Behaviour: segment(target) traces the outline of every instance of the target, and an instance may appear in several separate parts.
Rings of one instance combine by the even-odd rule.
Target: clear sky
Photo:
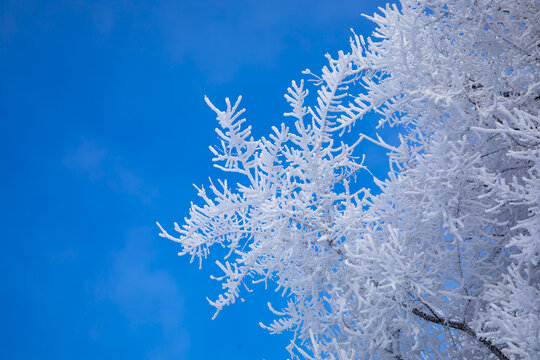
[[[0,0],[0,210],[2,229],[0,359],[285,359],[288,335],[272,336],[258,326],[259,321],[268,322],[272,317],[265,305],[268,298],[280,303],[273,291],[246,295],[247,301],[228,308],[212,321],[213,308],[204,299],[219,294],[219,284],[209,279],[209,271],[216,269],[210,260],[200,271],[185,258],[177,258],[178,246],[157,236],[156,220],[170,229],[173,221],[181,222],[197,193],[191,184],[208,184],[208,176],[217,177],[207,146],[216,143],[214,114],[202,101],[205,93],[219,106],[225,97],[243,95],[249,121],[254,125],[254,134],[260,136],[283,121],[281,114],[288,110],[283,95],[291,80],[302,78],[301,71],[308,67],[317,73],[325,62],[324,54],[348,48],[349,28],[367,36],[374,28],[360,13],[372,13],[387,1],[362,0],[350,1],[92,1],[78,0],[50,1]]]

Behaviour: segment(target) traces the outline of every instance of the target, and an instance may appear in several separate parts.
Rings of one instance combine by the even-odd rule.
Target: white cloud
[[[107,149],[99,145],[92,141],[84,141],[76,150],[69,153],[63,158],[63,163],[67,168],[83,174],[95,181],[101,179],[105,176],[104,166],[104,162],[107,156]]]
[[[102,35],[109,35],[113,29],[115,25],[116,21],[116,12],[117,10],[113,8],[114,4],[107,2],[100,2],[100,3],[93,5],[91,9],[92,15],[92,20],[95,27],[98,32]]]
[[[81,143],[77,149],[70,152],[63,158],[63,164],[69,169],[88,177],[91,181],[104,181],[111,190],[125,193],[139,197],[143,203],[150,203],[157,195],[157,190],[148,184],[139,176],[122,164],[119,158],[112,157],[109,151],[106,147],[95,142],[86,140]]]
[[[361,20],[360,13],[366,6],[359,1],[341,1],[337,4],[326,1],[297,1],[279,0],[268,2],[252,2],[240,0],[234,0],[226,2],[213,2],[210,6],[206,1],[189,2],[161,1],[155,9],[150,10],[156,14],[161,31],[164,49],[173,63],[182,63],[187,60],[191,61],[205,73],[209,80],[217,83],[230,80],[241,67],[252,66],[267,68],[272,68],[284,54],[292,43],[308,45],[311,39],[302,37],[306,29],[310,29],[310,33],[324,35],[329,25],[335,23],[337,19],[347,24],[346,31]],[[343,44],[347,42],[348,32],[343,35]]]
[[[183,304],[183,296],[175,280],[166,270],[158,268],[154,265],[155,256],[152,252],[151,242],[156,239],[149,227],[133,228],[127,236],[124,248],[113,255],[111,263],[105,278],[96,288],[96,294],[98,299],[116,304],[131,328],[150,326],[160,326],[162,333],[162,342],[147,354],[147,358],[160,359],[181,358],[187,349],[189,340],[186,332],[182,327],[184,309]]]

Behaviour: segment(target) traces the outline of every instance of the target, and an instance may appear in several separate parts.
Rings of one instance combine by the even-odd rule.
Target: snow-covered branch
[[[270,308],[277,320],[262,326],[272,333],[291,332],[290,357],[312,359],[455,359],[534,359],[540,351],[540,124],[539,4],[529,0],[455,0],[402,0],[400,6],[388,5],[369,17],[378,27],[369,39],[353,34],[350,51],[339,51],[319,73],[304,71],[311,83],[309,92],[305,81],[293,82],[284,97],[291,107],[283,124],[273,127],[271,135],[254,140],[237,99],[233,105],[227,98],[224,111],[205,99],[217,116],[219,146],[211,147],[216,167],[241,178],[238,184],[221,181],[197,188],[200,202],[193,204],[183,226],[175,225],[177,237],[168,234],[159,224],[161,236],[181,244],[180,254],[203,261],[216,243],[229,250],[217,264],[223,273],[213,277],[222,284],[223,293],[210,303],[218,311],[242,298],[254,282],[273,283],[288,301],[283,309]],[[358,182],[358,172],[367,171],[361,144],[364,139],[386,150],[391,169],[386,180],[374,179],[379,189],[368,189]],[[399,127],[399,142],[352,133],[368,112],[379,117],[379,126]]]

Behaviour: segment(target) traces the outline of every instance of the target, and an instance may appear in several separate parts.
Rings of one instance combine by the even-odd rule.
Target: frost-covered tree
[[[181,254],[203,261],[215,243],[230,250],[218,264],[223,273],[214,278],[222,282],[223,294],[210,302],[218,311],[235,302],[252,283],[272,282],[281,290],[287,305],[278,310],[269,305],[277,320],[262,326],[274,333],[293,332],[288,350],[293,358],[320,359],[407,359],[430,358],[469,359],[537,359],[540,354],[540,26],[539,3],[535,0],[403,0],[399,6],[388,6],[370,18],[378,26],[369,40],[354,34],[349,52],[339,52],[318,75],[306,70],[317,96],[311,101],[303,81],[293,82],[285,97],[290,104],[292,121],[283,123],[267,137],[254,139],[241,116],[240,99],[221,110],[205,99],[218,116],[220,145],[212,148],[215,166],[242,179],[234,185],[221,181],[197,189],[204,205],[193,205],[182,227],[176,224],[177,238],[161,229],[160,235],[181,244]],[[367,170],[358,144],[368,140],[386,149],[390,166],[387,180],[374,179],[380,190],[374,191],[360,185],[356,175]],[[398,143],[357,133],[355,124],[370,112],[380,115],[379,126],[399,126],[400,134]]]

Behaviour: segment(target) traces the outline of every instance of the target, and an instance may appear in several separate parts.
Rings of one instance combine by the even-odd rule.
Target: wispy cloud
[[[104,163],[107,156],[107,149],[104,147],[99,145],[92,141],[84,141],[76,150],[69,153],[63,158],[63,163],[68,169],[76,171],[85,175],[95,181],[104,178],[106,174],[104,168]]]
[[[76,260],[79,254],[78,251],[73,248],[68,248],[63,250],[55,252],[49,255],[49,262],[51,263],[60,264],[71,263],[75,260]]]
[[[91,181],[103,181],[108,185],[110,189],[118,192],[122,192],[139,197],[143,203],[150,203],[157,195],[157,190],[148,184],[139,176],[130,169],[124,166],[118,157],[113,157],[105,146],[99,144],[94,141],[85,140],[76,149],[69,152],[63,159],[63,164],[69,169],[88,177]]]
[[[0,14],[0,40],[3,41],[8,41],[11,37],[16,31],[17,27],[16,25],[15,18],[12,14],[8,13],[4,13]]]
[[[162,333],[162,342],[146,355],[151,359],[163,359],[180,358],[187,349],[189,340],[186,331],[182,328],[183,310],[183,296],[175,280],[166,270],[158,268],[154,265],[155,256],[152,252],[151,242],[155,237],[150,228],[146,227],[132,229],[128,234],[124,248],[112,256],[112,260],[105,279],[96,286],[96,295],[99,300],[112,302],[116,304],[125,317],[129,325],[133,328],[149,326],[160,326]],[[90,333],[94,337],[99,336],[99,325]]]
[[[91,11],[93,24],[97,31],[102,35],[109,35],[114,27],[116,22],[116,14],[118,10],[114,8],[114,3],[110,2],[98,2],[92,6]]]
[[[295,1],[279,0],[267,2],[254,2],[239,0],[216,2],[201,1],[191,2],[161,1],[155,11],[164,41],[164,48],[173,62],[193,61],[213,82],[227,81],[243,66],[255,66],[270,69],[290,46],[291,41],[308,46],[309,38],[301,38],[305,30],[320,32],[323,37],[328,25],[334,23],[336,18],[343,20],[350,20],[348,27],[358,22],[363,5],[358,1],[341,1],[337,4],[326,1]]]
[[[0,38],[7,40],[17,31],[24,28],[22,24],[30,19],[40,24],[56,24],[74,8],[81,10],[80,19],[100,37],[107,38],[115,31],[128,31],[136,38],[152,34],[152,44],[146,43],[140,46],[156,46],[174,65],[190,61],[204,73],[207,80],[216,83],[230,80],[240,68],[247,66],[272,68],[294,42],[298,46],[309,46],[312,37],[302,37],[307,29],[309,33],[318,32],[324,37],[328,27],[338,19],[349,27],[359,22],[361,12],[366,6],[357,0],[341,0],[336,3],[316,0],[292,1],[286,0],[260,1],[231,0],[226,2],[213,0],[189,1],[163,0],[156,2],[122,2],[79,0],[66,0],[54,5],[54,12],[46,2],[38,2],[30,6],[20,6],[21,0],[8,0],[5,13],[0,15]]]

